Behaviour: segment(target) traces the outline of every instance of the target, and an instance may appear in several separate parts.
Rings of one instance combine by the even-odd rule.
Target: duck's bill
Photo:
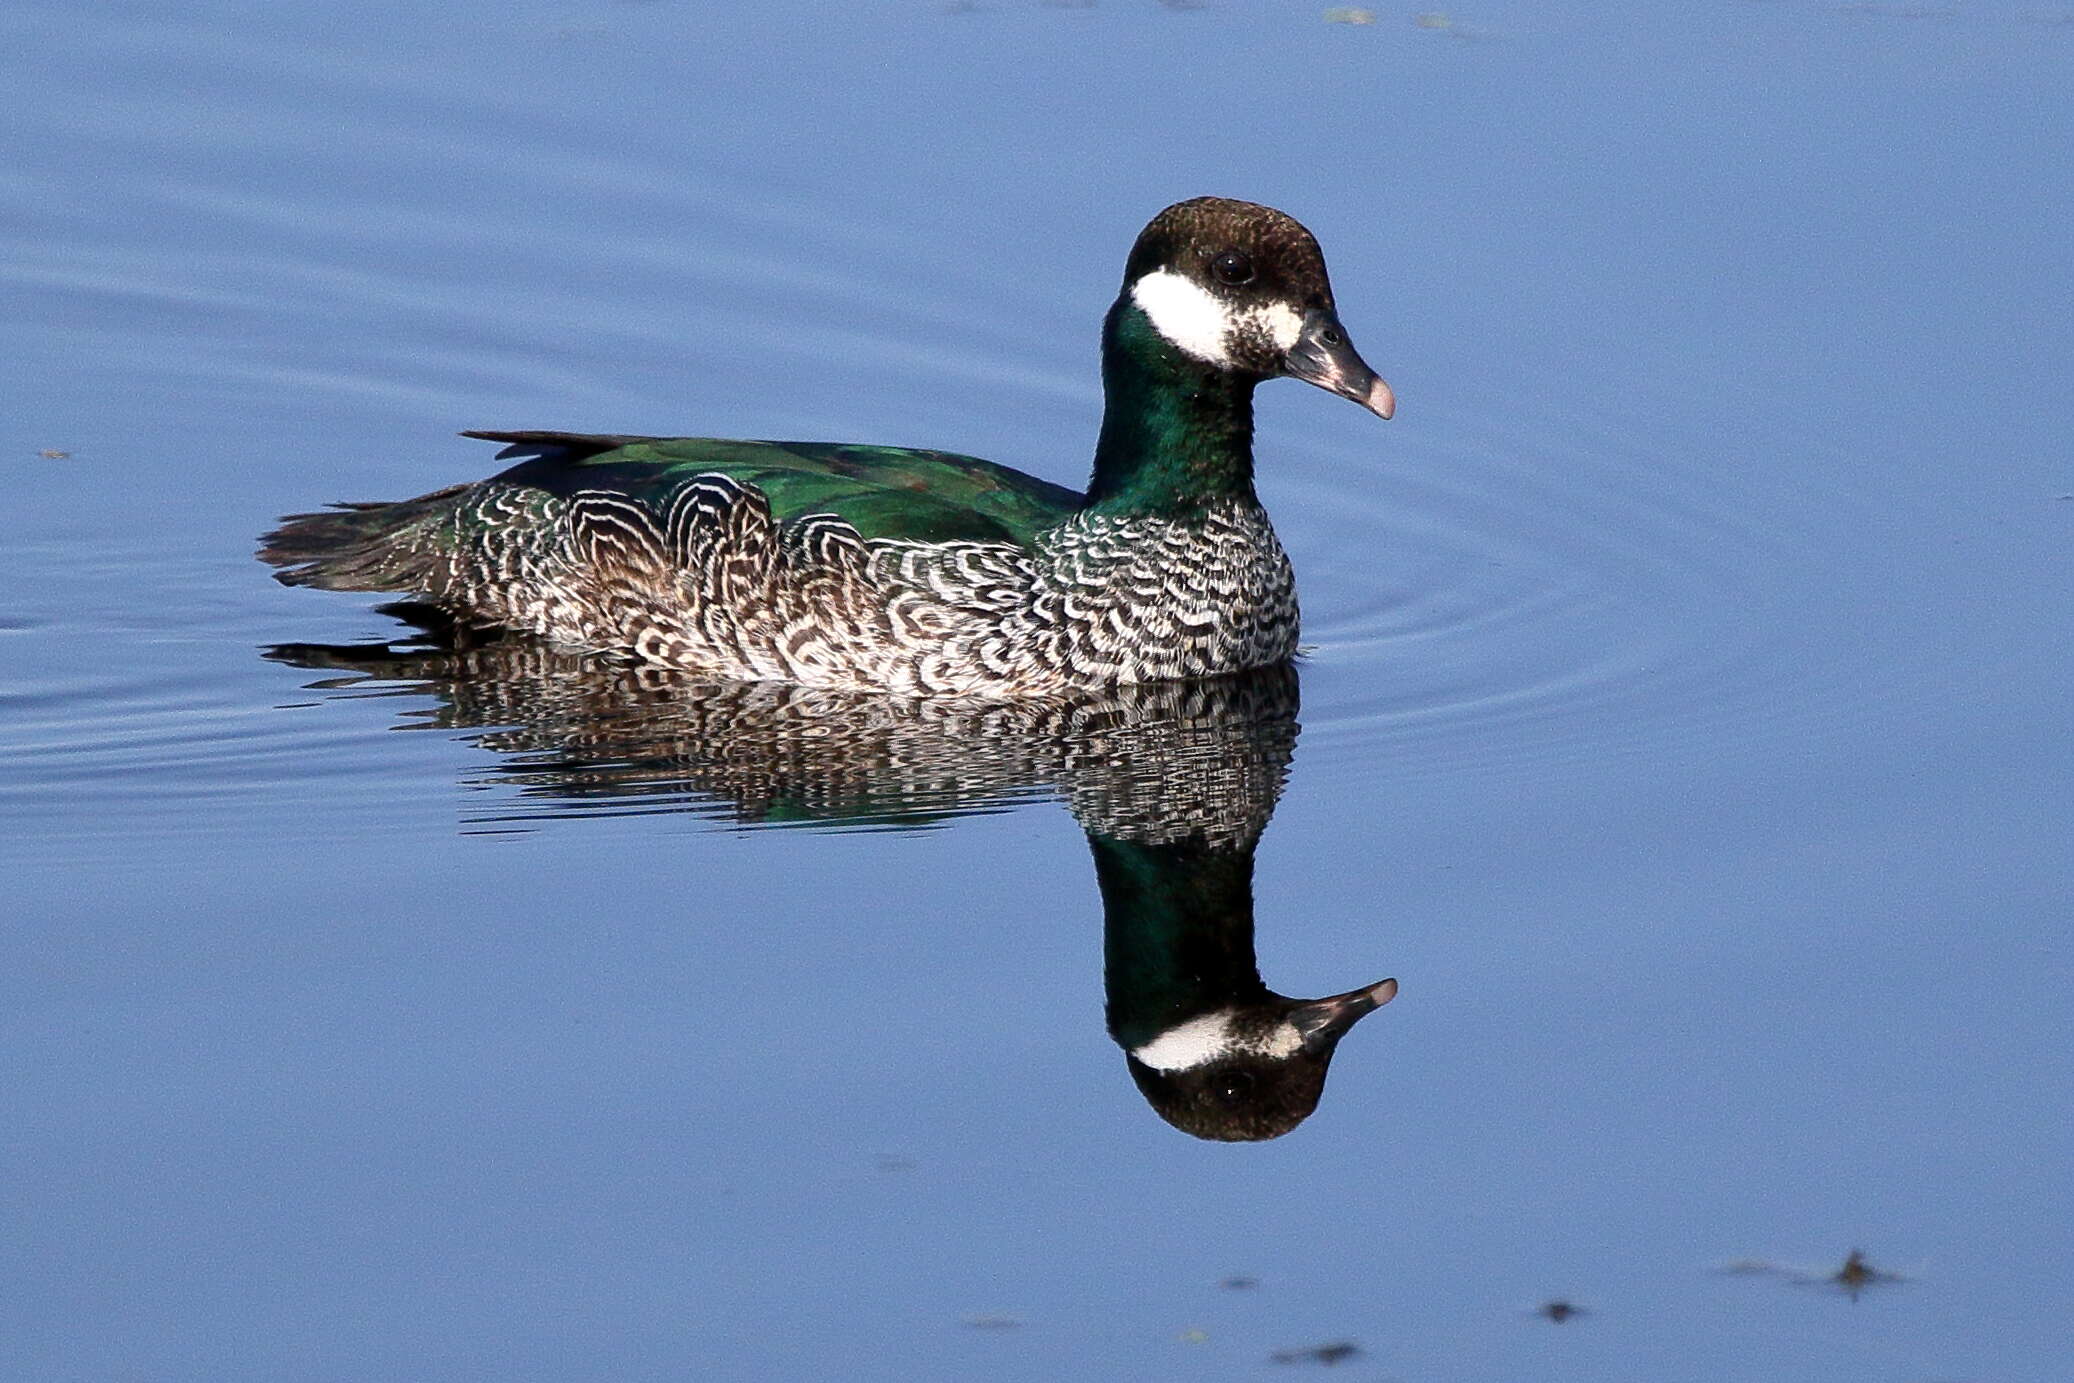
[[[1398,987],[1394,978],[1348,992],[1300,1005],[1289,1014],[1306,1046],[1314,1050],[1327,1049],[1361,1018],[1395,997]]]
[[[1394,392],[1360,357],[1333,312],[1314,310],[1306,315],[1301,333],[1284,360],[1287,374],[1354,401],[1386,420],[1393,416],[1395,408]]]

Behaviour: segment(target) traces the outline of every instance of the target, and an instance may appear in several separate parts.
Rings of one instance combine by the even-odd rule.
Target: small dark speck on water
[[[1751,1276],[1775,1274],[1781,1270],[1777,1266],[1761,1260],[1749,1259],[1737,1259],[1724,1264],[1714,1270],[1722,1275],[1735,1276]]]
[[[1235,1291],[1255,1290],[1259,1285],[1258,1279],[1250,1276],[1236,1275],[1226,1277],[1220,1280],[1217,1285],[1221,1290]]]
[[[1321,1345],[1278,1351],[1270,1355],[1270,1362],[1281,1364],[1314,1363],[1330,1366],[1361,1356],[1363,1352],[1358,1346],[1348,1341],[1338,1341]]]
[[[1506,36],[1496,31],[1461,23],[1445,12],[1431,11],[1413,15],[1411,21],[1414,27],[1464,42],[1476,42],[1502,39]]]
[[[1947,19],[1956,17],[1956,9],[1946,6],[1912,5],[1876,3],[1851,3],[1837,7],[1838,13],[1885,18],[1918,19]]]
[[[1576,1305],[1566,1300],[1556,1299],[1543,1303],[1534,1314],[1560,1325],[1572,1318],[1590,1314],[1587,1309]]]
[[[1854,1302],[1866,1287],[1886,1283],[1893,1283],[1905,1280],[1901,1275],[1875,1268],[1867,1262],[1862,1252],[1854,1248],[1840,1269],[1830,1276],[1828,1280],[1844,1290]]]
[[[1862,1251],[1853,1248],[1840,1268],[1833,1271],[1801,1268],[1755,1259],[1735,1260],[1716,1270],[1724,1274],[1752,1276],[1761,1275],[1782,1277],[1795,1284],[1838,1288],[1855,1300],[1866,1287],[1908,1281],[1904,1275],[1875,1267],[1868,1262]]]
[[[985,1330],[1008,1330],[1022,1327],[1023,1321],[1018,1317],[1001,1314],[974,1314],[961,1317],[961,1323],[971,1328]]]

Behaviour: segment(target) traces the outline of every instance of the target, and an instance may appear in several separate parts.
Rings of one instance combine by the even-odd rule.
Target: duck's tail
[[[433,593],[452,549],[453,499],[468,486],[457,485],[405,501],[337,504],[325,511],[284,516],[281,526],[263,536],[257,557],[279,569],[273,575],[284,584],[338,590]]]

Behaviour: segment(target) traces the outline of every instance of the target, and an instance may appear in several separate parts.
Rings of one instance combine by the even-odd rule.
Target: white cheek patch
[[[1162,269],[1140,277],[1131,287],[1130,296],[1164,338],[1189,355],[1207,363],[1228,367],[1231,363],[1227,341],[1235,323],[1225,305],[1203,287],[1184,276]]]
[[[1301,334],[1303,318],[1291,305],[1277,302],[1240,314],[1238,324],[1244,329],[1257,333],[1272,343],[1276,350],[1285,354],[1295,346]]]
[[[1165,1072],[1194,1069],[1225,1056],[1244,1054],[1285,1057],[1294,1055],[1302,1046],[1302,1036],[1294,1024],[1284,1021],[1260,1033],[1241,1035],[1233,1031],[1235,1014],[1229,1009],[1199,1017],[1160,1034],[1156,1039],[1132,1051],[1132,1055],[1147,1067]]]

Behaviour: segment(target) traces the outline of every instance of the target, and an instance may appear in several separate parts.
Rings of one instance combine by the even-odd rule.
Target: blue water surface
[[[9,134],[0,170],[0,317],[9,377],[0,447],[0,878],[0,1377],[28,1379],[1256,1379],[1319,1366],[1273,1357],[1344,1339],[1354,1379],[2049,1380],[2064,1377],[2074,1229],[2070,620],[2073,616],[2074,9],[1740,1],[1664,9],[1559,1],[1421,14],[1244,0],[1209,3],[297,3],[14,3],[0,17]],[[1290,382],[1260,393],[1260,487],[1297,566],[1307,618],[1300,740],[1254,875],[1264,978],[1306,996],[1396,975],[1400,996],[1346,1037],[1317,1115],[1271,1143],[1198,1143],[1153,1117],[1103,1029],[1103,915],[1070,782],[976,749],[875,814],[746,812],[721,773],[617,776],[610,744],[570,754],[524,706],[455,707],[469,689],[261,656],[274,645],[363,646],[402,632],[366,598],[278,588],[249,552],[280,513],[426,491],[494,468],[465,426],[875,441],[974,453],[1079,486],[1100,412],[1095,335],[1137,228],[1166,202],[1206,192],[1278,204],[1320,235],[1347,326],[1402,400],[1390,424]],[[1829,1280],[1855,1248],[1887,1275],[1855,1296]],[[807,755],[789,786],[809,798],[834,761]]]

